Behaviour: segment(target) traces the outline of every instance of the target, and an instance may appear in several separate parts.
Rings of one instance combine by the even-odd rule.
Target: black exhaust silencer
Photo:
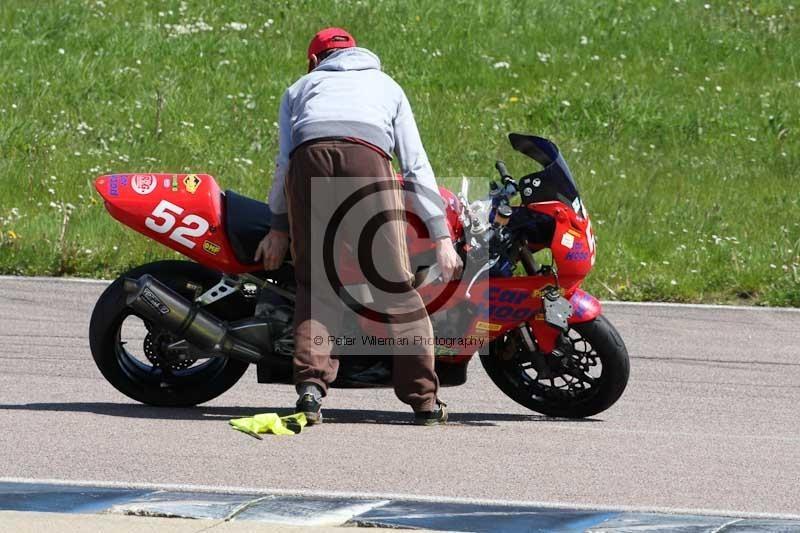
[[[231,336],[225,323],[219,320],[210,313],[198,307],[147,273],[137,280],[128,278],[124,280],[124,289],[127,294],[126,304],[133,309],[142,317],[175,335],[204,350],[216,351],[235,359],[251,363],[256,363],[263,359],[262,354],[253,346]]]

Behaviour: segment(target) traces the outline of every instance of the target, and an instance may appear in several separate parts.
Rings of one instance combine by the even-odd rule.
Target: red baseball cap
[[[350,33],[343,29],[334,27],[330,27],[319,31],[312,39],[308,48],[308,59],[310,60],[312,55],[318,55],[327,50],[339,48],[348,48],[356,46],[356,42]]]

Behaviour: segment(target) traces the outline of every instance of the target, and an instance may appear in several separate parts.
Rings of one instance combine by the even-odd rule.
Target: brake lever
[[[499,255],[493,259],[491,259],[480,268],[474,275],[466,289],[465,294],[468,299],[472,298],[471,297],[470,291],[472,287],[476,282],[479,276],[483,273],[491,269],[499,260]]]

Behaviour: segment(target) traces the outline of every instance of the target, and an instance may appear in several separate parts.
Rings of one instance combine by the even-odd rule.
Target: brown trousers
[[[292,248],[297,282],[297,295],[294,324],[295,332],[294,383],[313,382],[326,392],[328,385],[335,380],[340,362],[331,355],[334,345],[327,340],[342,330],[342,320],[353,320],[356,315],[336,296],[326,275],[321,252],[321,238],[332,214],[350,194],[363,187],[393,178],[391,163],[376,151],[364,145],[338,140],[322,140],[301,145],[293,152],[286,182]],[[393,357],[393,373],[395,392],[398,398],[416,411],[434,410],[439,384],[434,368],[434,354],[432,344],[412,341],[433,338],[430,318],[424,312],[420,318],[413,320],[386,321],[387,338],[408,340],[408,345],[388,347]],[[390,316],[408,315],[424,308],[421,297],[413,287],[405,236],[405,225],[401,216],[380,226],[371,245],[383,278],[405,286],[404,290],[379,295],[369,307]],[[401,212],[402,198],[399,186],[388,190],[380,190],[367,195],[359,203],[359,207],[372,212]],[[364,228],[345,221],[337,232],[351,254],[355,257],[359,236]]]

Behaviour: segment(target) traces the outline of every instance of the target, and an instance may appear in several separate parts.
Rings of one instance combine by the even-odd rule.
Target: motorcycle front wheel
[[[526,346],[519,331],[512,331],[491,343],[489,353],[480,356],[483,367],[494,383],[510,398],[529,409],[548,416],[563,418],[583,418],[593,416],[611,407],[623,394],[629,378],[629,357],[625,346],[619,334],[610,322],[602,315],[591,321],[573,325],[566,335],[567,349],[559,356],[531,352]]]

